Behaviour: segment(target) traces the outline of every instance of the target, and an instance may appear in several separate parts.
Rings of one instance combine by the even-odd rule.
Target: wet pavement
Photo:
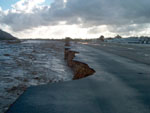
[[[10,105],[30,86],[36,86],[38,85],[51,83],[65,81],[72,80],[73,75],[71,71],[66,65],[65,61],[64,60],[64,43],[60,41],[29,40],[25,40],[20,43],[15,43],[11,44],[6,41],[1,41],[0,44],[0,113],[2,113],[7,110]]]
[[[50,113],[150,113],[150,89],[149,91],[150,83],[150,66],[144,63],[139,62],[136,60],[125,57],[106,51],[99,46],[93,47],[90,45],[84,45],[79,44],[72,46],[81,53],[76,56],[76,58],[86,63],[97,72],[93,75],[79,80],[65,82],[61,83],[55,83],[47,85],[43,85],[35,87],[30,87],[16,102],[9,110],[8,113]]]

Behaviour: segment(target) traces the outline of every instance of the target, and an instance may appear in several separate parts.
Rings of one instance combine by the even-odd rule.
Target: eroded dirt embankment
[[[95,70],[89,67],[88,64],[84,63],[80,61],[74,60],[75,54],[78,54],[79,52],[74,51],[69,48],[69,46],[66,46],[64,52],[64,57],[67,62],[68,66],[71,67],[72,71],[73,69],[74,75],[73,80],[74,80],[86,77],[95,73]],[[69,44],[64,44],[67,45],[71,45]]]
[[[67,81],[73,79],[74,80],[82,78],[90,75],[94,73],[95,71],[89,67],[86,63],[83,63],[79,61],[74,60],[75,54],[79,52],[77,52],[73,51],[68,48],[65,49],[65,58],[67,61],[68,66],[66,66],[62,56],[63,55],[63,51],[64,43],[59,41],[31,40],[27,40],[20,43],[14,43],[8,44],[4,42],[0,42],[1,46],[0,48],[0,52],[2,53],[0,56],[0,67],[2,67],[0,70],[1,74],[0,79],[1,83],[0,84],[0,113],[2,112],[2,113],[6,111],[13,102],[30,86],[57,82],[62,81]],[[74,77],[72,78],[72,73],[69,68],[70,66],[74,73]],[[66,46],[70,46],[69,42]]]

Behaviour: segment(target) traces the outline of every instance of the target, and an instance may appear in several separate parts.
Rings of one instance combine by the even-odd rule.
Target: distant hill
[[[0,40],[17,40],[17,38],[6,32],[0,29]]]

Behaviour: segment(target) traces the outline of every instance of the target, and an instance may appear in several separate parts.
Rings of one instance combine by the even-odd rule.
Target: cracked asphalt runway
[[[7,113],[66,113],[150,113],[150,66],[143,62],[135,60],[131,58],[108,51],[97,45],[93,46],[94,45],[73,44],[74,49],[80,52],[75,58],[87,63],[91,68],[93,68],[96,72],[94,75],[78,80],[51,84],[38,86],[29,88],[14,104]],[[132,53],[133,55],[136,53]]]

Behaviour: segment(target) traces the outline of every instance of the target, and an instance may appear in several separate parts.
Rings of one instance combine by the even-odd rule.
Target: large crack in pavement
[[[66,42],[64,52],[64,58],[67,62],[68,66],[73,70],[74,74],[73,80],[81,79],[82,78],[86,77],[95,73],[95,70],[89,67],[89,65],[78,60],[73,59],[75,58],[75,54],[78,54],[79,52],[71,50],[70,45],[71,44],[67,44],[70,42]]]

